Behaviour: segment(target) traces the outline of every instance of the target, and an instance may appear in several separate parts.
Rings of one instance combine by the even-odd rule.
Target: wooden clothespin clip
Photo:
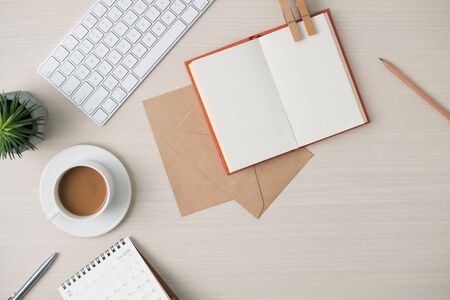
[[[302,36],[291,7],[288,0],[279,0],[286,23],[290,29],[295,42],[301,41]],[[308,35],[312,35],[316,33],[308,10],[304,0],[296,0],[296,6],[295,10],[298,10],[301,17],[304,22]]]
[[[308,9],[304,0],[296,0],[296,4],[298,9],[299,9],[300,15],[302,19],[303,20],[307,31],[310,36],[315,34],[315,30],[309,13]]]
[[[285,20],[286,24],[288,25],[290,29],[295,42],[301,41],[302,37],[302,36],[299,28],[297,24],[289,3],[289,0],[279,0]]]

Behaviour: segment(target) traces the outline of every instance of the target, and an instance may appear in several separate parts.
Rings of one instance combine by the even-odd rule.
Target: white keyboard
[[[99,126],[103,126],[121,105],[210,5],[215,0],[98,0],[82,18],[79,22],[47,59],[38,67],[38,72],[60,91]]]

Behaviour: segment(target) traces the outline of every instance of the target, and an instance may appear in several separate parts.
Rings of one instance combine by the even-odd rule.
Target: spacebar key
[[[173,25],[163,36],[151,50],[147,54],[140,62],[135,68],[133,72],[142,79],[147,73],[159,60],[170,47],[184,32],[186,28],[185,24],[178,19]]]

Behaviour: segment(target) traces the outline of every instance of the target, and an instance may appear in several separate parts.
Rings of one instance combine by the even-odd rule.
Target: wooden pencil
[[[440,104],[424,91],[416,84],[403,73],[399,70],[393,65],[389,62],[384,59],[380,58],[378,59],[384,64],[386,68],[390,71],[408,86],[425,101],[450,121],[450,113]]]

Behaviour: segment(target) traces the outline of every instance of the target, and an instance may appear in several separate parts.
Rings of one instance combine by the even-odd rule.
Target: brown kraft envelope
[[[183,216],[235,199],[244,208],[255,217],[259,218],[275,199],[312,157],[312,153],[305,148],[298,149],[229,175],[225,173],[212,136],[193,87],[187,86],[143,102],[164,165],[180,211]]]

